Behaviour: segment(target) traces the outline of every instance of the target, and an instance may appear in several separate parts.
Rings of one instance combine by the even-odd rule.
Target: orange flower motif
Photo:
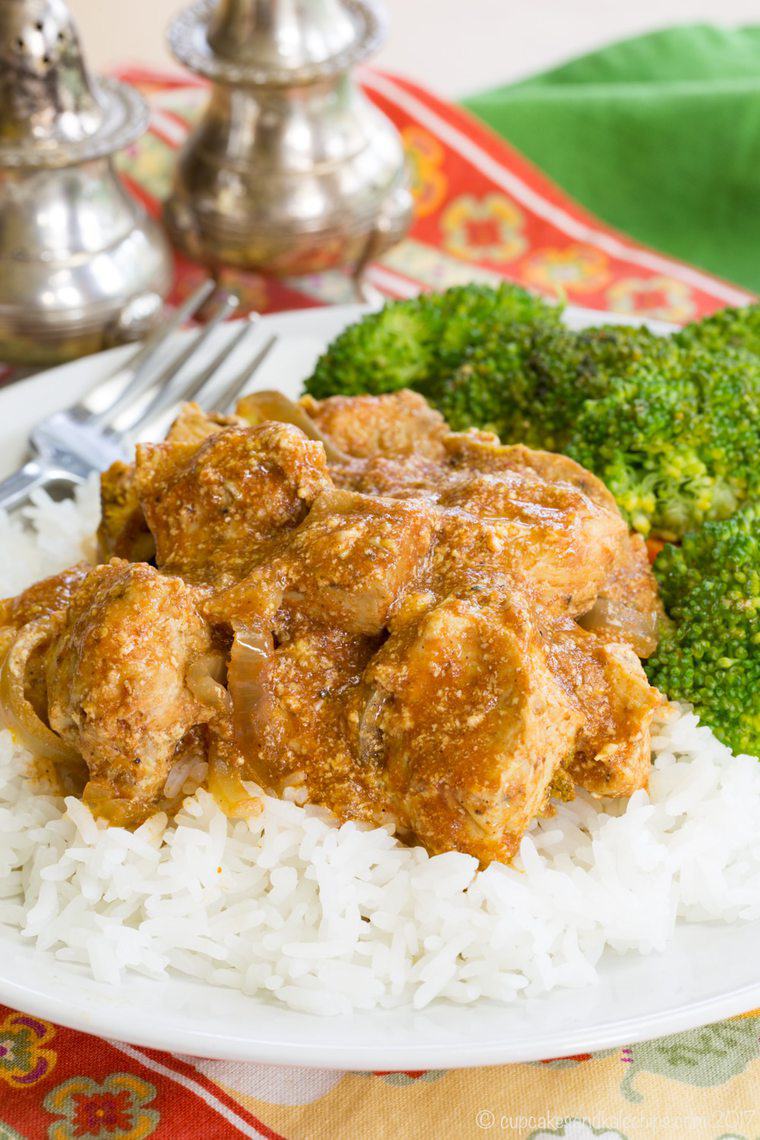
[[[57,1063],[56,1051],[46,1048],[56,1034],[55,1027],[45,1021],[19,1013],[10,1013],[0,1024],[0,1080],[15,1088],[27,1088],[41,1080],[50,1073]]]
[[[472,195],[463,195],[452,202],[443,213],[441,221],[444,248],[457,257],[501,263],[514,261],[525,249],[527,243],[523,233],[524,225],[524,216],[510,199],[501,194],[492,193],[478,199]]]
[[[573,245],[560,249],[545,249],[534,252],[526,260],[522,268],[525,281],[543,291],[565,294],[593,292],[605,285],[610,277],[608,257],[603,253],[590,247]]]
[[[663,276],[646,278],[625,278],[616,282],[608,289],[607,298],[611,309],[616,312],[641,315],[656,319],[677,322],[686,321],[695,314],[696,308],[690,287],[679,281]]]
[[[409,125],[401,133],[407,157],[411,168],[412,182],[415,215],[419,218],[428,217],[436,211],[444,199],[448,184],[445,176],[440,168],[445,156],[445,151],[437,139],[416,125]]]
[[[108,1137],[112,1140],[144,1140],[157,1129],[160,1113],[146,1106],[156,1097],[156,1087],[131,1073],[113,1073],[100,1084],[87,1077],[73,1077],[56,1087],[45,1097],[44,1107],[52,1115],[59,1117],[48,1129],[49,1140],[70,1140],[74,1137],[79,1138]]]

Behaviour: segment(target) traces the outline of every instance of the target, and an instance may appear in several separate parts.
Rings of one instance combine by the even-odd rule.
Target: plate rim
[[[180,1044],[174,1037],[142,1023],[133,1027],[131,1018],[117,1033],[107,1015],[89,1012],[83,1018],[81,1005],[68,1005],[62,1000],[0,978],[0,1002],[78,1032],[135,1046],[202,1058],[345,1071],[391,1071],[449,1069],[526,1063],[565,1058],[583,1052],[598,1052],[691,1030],[733,1017],[745,1015],[760,1005],[760,981],[684,1006],[675,1006],[644,1017],[605,1022],[584,1037],[583,1030],[567,1029],[521,1044],[520,1038],[484,1043],[473,1041],[431,1045],[426,1043],[394,1045],[359,1044],[317,1046],[297,1041],[271,1041],[192,1028]],[[320,1021],[337,1022],[343,1018],[309,1015]],[[397,1010],[376,1011],[383,1017],[391,1017]],[[478,1004],[466,1008],[476,1015]]]

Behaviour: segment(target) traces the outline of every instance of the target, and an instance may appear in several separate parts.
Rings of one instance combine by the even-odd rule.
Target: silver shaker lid
[[[385,24],[381,11],[372,0],[200,0],[176,16],[169,30],[169,46],[174,55],[191,70],[221,83],[257,87],[290,86],[315,82],[347,70],[379,47],[385,37]]]
[[[148,124],[148,110],[139,93],[115,80],[93,79],[84,61],[77,31],[64,0],[0,0],[0,167],[55,167],[75,164],[119,150],[144,132]]]

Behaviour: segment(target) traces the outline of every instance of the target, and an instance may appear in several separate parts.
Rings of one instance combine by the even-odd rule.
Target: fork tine
[[[130,411],[146,388],[157,388],[156,393],[150,401],[150,407],[166,387],[172,388],[172,378],[177,377],[186,364],[194,357],[221,323],[234,312],[240,302],[233,294],[224,294],[210,318],[185,347],[172,357],[161,369],[158,373],[152,373],[145,384],[141,385],[139,391],[127,390],[110,411],[103,416],[99,423],[108,422],[120,432],[132,432],[137,424],[143,420],[145,414],[139,411],[135,418],[120,422],[114,426],[114,418]]]
[[[217,411],[224,414],[231,411],[237,398],[245,388],[278,342],[278,337],[272,334],[259,351],[244,369],[231,380],[224,387],[214,398],[214,404]]]
[[[147,337],[139,351],[130,360],[128,365],[132,368],[140,368],[146,360],[150,358],[159,346],[165,342],[168,338],[199,310],[215,288],[215,281],[211,278],[205,278],[195,290],[190,294],[185,299],[152,334]]]
[[[183,395],[183,399],[192,398],[203,404],[214,387],[213,381],[224,363],[255,327],[260,319],[260,313],[251,311],[246,318],[241,328],[236,331],[227,344],[207,368],[202,371],[187,391]]]
[[[206,278],[185,300],[146,340],[142,346],[129,360],[124,368],[129,378],[127,382],[107,406],[88,416],[89,422],[95,425],[104,423],[142,393],[153,381],[153,367],[160,348],[184,323],[198,311],[215,288],[215,282],[210,278]],[[116,375],[123,370],[118,368]]]
[[[138,431],[150,421],[157,417],[168,408],[182,401],[190,400],[198,396],[214,377],[226,360],[248,334],[259,318],[259,313],[251,313],[240,328],[236,330],[208,365],[184,384],[171,384],[158,390],[155,396],[141,414],[129,427],[130,434]]]

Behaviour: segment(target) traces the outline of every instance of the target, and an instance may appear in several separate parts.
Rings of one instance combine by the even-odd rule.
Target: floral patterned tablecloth
[[[309,1140],[402,1138],[408,1140],[506,1136],[527,1140],[681,1140],[756,1140],[760,1135],[760,1012],[656,1041],[598,1053],[488,1069],[360,1074],[198,1060],[98,1040],[0,1006],[0,1140],[101,1140],[258,1137]],[[400,297],[469,280],[496,281],[507,278],[587,307],[681,322],[750,299],[743,290],[638,245],[588,216],[510,147],[470,117],[406,81],[368,70],[362,75],[366,91],[401,129],[414,172],[415,220],[409,237],[370,269],[369,280],[386,295]],[[155,214],[169,187],[175,153],[205,97],[202,86],[186,79],[128,68],[121,75],[147,93],[153,110],[151,131],[118,159],[124,180]],[[229,274],[248,307],[266,311],[350,300],[346,276],[333,272],[280,283],[249,274]],[[203,270],[178,257],[174,298],[187,294]]]
[[[344,1073],[192,1059],[98,1040],[0,1007],[0,1140],[94,1140],[123,1140],[245,1137],[296,1140],[447,1140],[506,1136],[526,1140],[756,1140],[760,1134],[760,1011],[726,1022],[631,1047],[529,1064],[446,1071],[379,1073]]]
[[[588,215],[501,139],[464,112],[405,80],[368,70],[362,76],[366,92],[400,129],[414,173],[415,220],[409,237],[370,269],[369,280],[388,296],[408,296],[426,287],[437,289],[475,279],[491,283],[506,278],[548,294],[562,294],[571,302],[591,308],[683,322],[729,304],[741,304],[750,298],[744,290],[636,244]],[[153,111],[151,131],[119,157],[120,171],[129,186],[154,214],[169,191],[176,153],[207,95],[203,84],[131,68],[122,70],[120,77],[139,86],[150,99]],[[229,273],[225,279],[238,288],[248,306],[265,311],[352,300],[350,287],[344,274],[332,272],[279,282],[251,274]],[[184,295],[203,270],[178,257],[176,293]]]

